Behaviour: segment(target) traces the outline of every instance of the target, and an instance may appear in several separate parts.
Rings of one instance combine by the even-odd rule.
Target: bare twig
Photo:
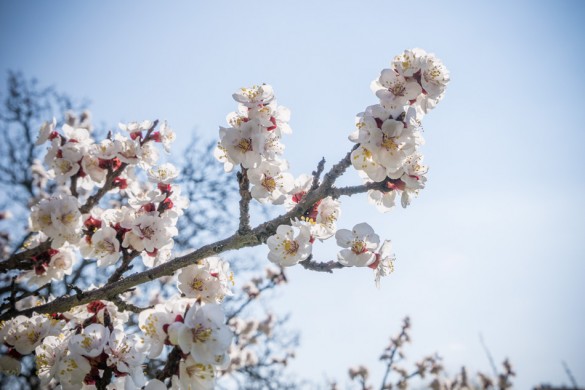
[[[247,174],[247,169],[242,167],[241,172],[238,172],[237,177],[239,185],[240,200],[239,204],[240,212],[240,220],[238,232],[240,234],[246,234],[250,229],[250,222],[249,205],[252,198],[251,194],[249,190],[249,180]]]
[[[565,361],[562,361],[562,364],[565,371],[570,381],[573,388],[577,389],[579,388],[577,382],[570,369],[568,365]]]
[[[127,302],[123,301],[119,296],[114,298],[110,300],[117,306],[120,311],[130,311],[134,313],[139,313],[147,309],[152,308],[152,306],[148,307],[139,307]]]
[[[107,284],[110,284],[118,280],[122,277],[123,273],[130,269],[131,269],[130,262],[140,254],[140,252],[136,251],[129,252],[124,250],[123,254],[123,258],[121,263],[114,272],[108,279]]]
[[[485,343],[482,333],[479,333],[479,336],[480,342],[488,359],[494,375],[494,377],[498,377],[498,371],[496,365],[492,356],[490,352]]]
[[[317,168],[316,170],[312,172],[313,178],[312,184],[310,190],[314,190],[318,188],[319,182],[320,177],[324,169],[325,160],[323,157],[318,164]]]
[[[308,270],[320,272],[333,273],[333,269],[340,269],[345,267],[343,265],[336,261],[321,262],[317,262],[312,260],[312,254],[307,259],[299,263],[306,269]]]
[[[383,390],[387,388],[386,382],[391,371],[392,367],[394,363],[395,356],[402,343],[409,339],[407,331],[410,327],[410,320],[407,316],[404,320],[402,328],[400,334],[394,339],[392,339],[391,345],[388,347],[380,359],[387,361],[386,368],[382,381],[381,385],[380,390]],[[390,353],[386,353],[387,350]]]

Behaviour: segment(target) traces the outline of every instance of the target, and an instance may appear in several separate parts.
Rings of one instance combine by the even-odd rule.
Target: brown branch
[[[123,252],[123,259],[121,263],[111,276],[110,276],[106,284],[110,284],[118,280],[122,277],[123,273],[132,268],[130,265],[131,261],[138,256],[141,252],[135,251],[129,252],[125,250]]]
[[[384,184],[387,182],[383,181],[384,182],[370,182],[362,185],[354,186],[350,186],[337,188],[333,188],[330,195],[334,198],[338,198],[341,196],[351,196],[357,194],[363,193],[372,190],[376,190],[384,192],[392,191]]]
[[[403,343],[409,339],[407,331],[410,327],[410,321],[409,317],[405,317],[400,334],[394,339],[392,339],[391,345],[387,347],[384,353],[380,358],[380,360],[386,360],[387,362],[386,368],[380,389],[381,390],[387,389],[386,382],[391,371],[395,356],[397,352]],[[389,351],[389,354],[385,352]]]
[[[325,160],[323,157],[318,164],[317,167],[316,171],[312,172],[313,177],[313,181],[310,190],[314,190],[318,188],[319,182],[320,177],[324,169]]]
[[[291,219],[300,217],[316,202],[332,194],[332,186],[336,179],[340,177],[351,164],[350,160],[351,150],[346,156],[330,169],[319,186],[314,191],[309,191],[297,205],[290,211],[258,226],[245,235],[235,234],[230,237],[202,247],[188,254],[142,272],[131,275],[121,280],[107,284],[103,287],[72,296],[62,296],[49,303],[20,311],[10,310],[0,315],[0,320],[6,320],[19,315],[30,316],[34,313],[55,313],[64,312],[76,306],[88,303],[95,300],[111,300],[119,294],[124,292],[131,288],[148,282],[163,276],[171,275],[176,271],[207,257],[217,255],[230,250],[236,250],[246,247],[252,247],[264,243],[271,235],[275,234],[277,227],[281,225],[290,225]]]
[[[159,371],[156,376],[156,379],[163,381],[167,378],[169,378],[178,373],[179,365],[180,361],[182,357],[182,352],[179,346],[175,346],[172,350],[167,357],[167,360],[164,368]]]
[[[77,186],[77,175],[75,175],[71,177],[70,185],[70,189],[71,195],[77,198],[78,197]],[[80,164],[82,163],[80,162],[79,162]],[[81,170],[81,167],[80,168]]]
[[[320,272],[333,273],[333,269],[339,269],[346,267],[336,261],[321,262],[317,262],[312,260],[312,254],[307,259],[299,263],[306,269],[308,270]]]
[[[139,313],[147,309],[149,309],[153,307],[154,306],[144,307],[139,307],[132,304],[123,300],[118,296],[113,298],[112,298],[111,302],[115,304],[120,311],[130,311],[134,313]]]
[[[239,200],[240,214],[240,220],[238,232],[240,234],[246,234],[250,229],[250,222],[249,205],[252,198],[249,188],[250,186],[249,180],[247,174],[247,169],[242,167],[242,171],[238,172],[237,177],[239,185],[240,201]]]

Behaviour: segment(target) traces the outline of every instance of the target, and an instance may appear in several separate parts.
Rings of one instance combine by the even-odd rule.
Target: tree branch
[[[249,190],[250,183],[247,174],[247,169],[242,167],[242,171],[237,173],[237,177],[239,185],[240,200],[239,204],[240,212],[240,220],[238,232],[239,234],[243,234],[247,233],[250,229],[250,222],[249,205],[252,198],[251,194]]]
[[[341,176],[350,165],[351,151],[326,173],[322,182],[315,190],[309,191],[297,205],[290,211],[258,226],[245,235],[235,234],[230,237],[202,247],[188,254],[142,272],[131,275],[124,279],[112,283],[108,283],[102,287],[73,296],[62,296],[46,304],[20,311],[10,310],[0,315],[0,320],[6,320],[19,315],[30,316],[34,313],[52,313],[65,312],[73,307],[97,300],[111,300],[120,294],[135,286],[151,281],[163,276],[172,275],[175,271],[192,264],[204,258],[220,254],[227,251],[256,246],[265,242],[271,235],[275,234],[277,227],[281,225],[290,225],[292,219],[300,217],[316,202],[332,194],[334,181]]]
[[[336,261],[321,262],[317,262],[312,260],[312,254],[307,259],[299,263],[306,269],[308,270],[320,272],[333,273],[333,269],[339,269],[346,267]]]

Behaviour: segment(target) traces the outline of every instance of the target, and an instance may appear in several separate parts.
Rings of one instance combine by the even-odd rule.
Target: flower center
[[[388,136],[384,134],[383,136],[383,140],[381,146],[390,151],[394,151],[398,150],[398,146],[396,142],[394,141],[392,137],[388,137]]]
[[[203,284],[204,284],[202,280],[198,278],[196,278],[195,280],[194,278],[192,285],[191,284],[192,289],[198,291],[202,291],[203,289]]]
[[[367,251],[366,244],[364,241],[359,240],[355,240],[352,244],[351,251],[358,255],[363,253]]]
[[[66,213],[68,214],[64,214],[61,218],[61,221],[65,224],[69,224],[75,220],[75,215],[72,213]]]
[[[405,84],[401,82],[396,82],[388,88],[389,92],[390,92],[395,96],[404,96],[406,89]]]
[[[284,250],[287,255],[292,255],[296,254],[299,248],[299,246],[298,242],[291,240],[285,240],[283,246],[284,244]]]
[[[276,182],[274,178],[266,175],[262,182],[262,186],[269,192],[273,192],[276,188]]]
[[[201,343],[205,342],[209,340],[212,334],[212,330],[209,328],[204,328],[202,324],[198,324],[197,327],[192,330],[193,337],[193,341],[197,343],[197,342],[201,342]]]
[[[151,226],[147,226],[147,227],[140,229],[141,233],[143,236],[143,238],[151,239],[154,234],[155,233],[153,228]]]
[[[106,253],[112,253],[115,251],[115,247],[113,243],[106,241],[100,241],[100,242],[96,244],[95,252],[99,255],[102,255]]]
[[[241,139],[237,145],[236,144],[236,148],[245,153],[253,150],[252,145],[252,140],[250,139]]]

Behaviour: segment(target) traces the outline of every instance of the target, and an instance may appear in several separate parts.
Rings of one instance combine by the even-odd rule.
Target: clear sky
[[[425,120],[425,162],[431,166],[428,186],[408,209],[381,215],[362,198],[344,200],[340,227],[348,228],[367,220],[383,238],[392,239],[398,259],[395,273],[375,289],[369,269],[348,269],[332,275],[314,274],[299,267],[290,271],[290,282],[278,300],[266,303],[281,312],[292,312],[292,327],[302,330],[302,345],[292,369],[311,379],[335,378],[346,381],[346,367],[364,363],[375,369],[380,352],[404,315],[411,315],[414,344],[407,350],[413,359],[437,351],[445,357],[445,365],[454,372],[460,364],[489,373],[490,367],[478,338],[480,331],[497,362],[509,357],[518,373],[515,387],[522,389],[542,382],[569,383],[560,361],[567,361],[580,385],[585,387],[585,261],[583,253],[585,239],[584,126],[585,3],[578,1],[433,1],[427,0],[219,1],[95,1],[3,1],[0,5],[0,72],[17,69],[74,96],[90,98],[95,121],[107,123],[158,118],[168,120],[183,141],[196,129],[205,138],[217,137],[217,129],[235,107],[230,95],[236,88],[264,82],[273,84],[279,103],[291,109],[293,134],[284,141],[293,174],[309,173],[321,157],[334,164],[351,146],[346,137],[352,131],[355,113],[377,102],[368,85],[401,50],[418,46],[439,56],[451,71],[452,81],[441,104]],[[326,246],[317,252],[323,261],[334,258],[336,247]]]

